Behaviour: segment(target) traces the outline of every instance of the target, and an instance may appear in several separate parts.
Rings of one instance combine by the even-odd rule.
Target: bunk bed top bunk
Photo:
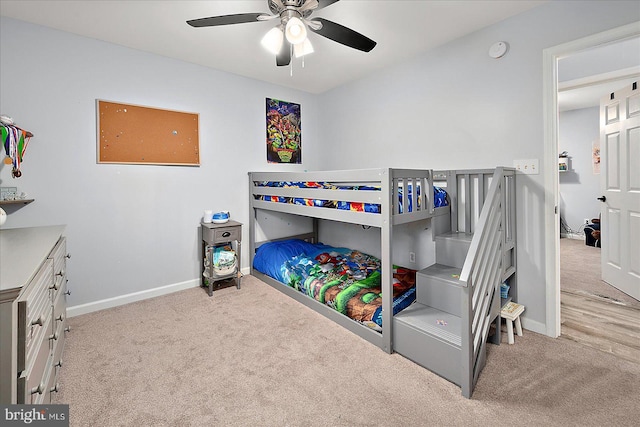
[[[438,188],[435,197],[433,191],[422,191],[433,187],[433,174],[430,170],[380,168],[378,169],[364,169],[329,171],[299,172],[250,172],[250,200],[252,208],[269,210],[369,226],[381,227],[422,220],[434,216],[434,199],[439,194],[444,195],[443,190]],[[439,197],[438,206],[445,207],[444,197]]]
[[[255,268],[254,259],[259,247],[274,240],[302,239],[314,243],[318,243],[316,219],[329,220],[379,228],[381,246],[378,272],[379,290],[374,288],[369,294],[381,295],[381,310],[377,310],[377,317],[382,312],[382,317],[397,310],[396,300],[409,298],[397,293],[398,271],[392,263],[391,245],[392,227],[398,225],[427,219],[440,214],[447,214],[449,210],[445,191],[433,185],[433,174],[431,170],[411,169],[377,168],[349,170],[302,172],[249,172],[251,218],[250,225],[250,245],[252,274],[276,288],[388,352],[392,352],[391,338],[392,330],[391,321],[378,322],[379,329],[370,321],[357,321],[336,310],[332,302],[328,305],[308,296],[315,294],[313,290],[295,285],[295,279],[287,284],[275,274],[264,274]],[[256,210],[265,210],[314,218],[314,230],[306,234],[256,241]]]

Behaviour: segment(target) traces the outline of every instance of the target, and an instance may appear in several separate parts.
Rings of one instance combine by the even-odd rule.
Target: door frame
[[[551,337],[558,337],[561,331],[560,304],[560,256],[559,245],[560,241],[559,218],[559,175],[557,163],[558,153],[558,60],[576,53],[596,47],[620,41],[626,39],[640,36],[640,21],[629,24],[543,50],[543,108],[544,130],[544,157],[543,161],[545,197],[544,208],[545,231],[544,244],[545,248],[546,334]]]

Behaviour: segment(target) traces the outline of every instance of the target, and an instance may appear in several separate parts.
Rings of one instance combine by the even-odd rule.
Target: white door
[[[636,83],[603,98],[600,103],[601,179],[601,217],[602,279],[617,288],[636,299],[640,299],[640,90]]]

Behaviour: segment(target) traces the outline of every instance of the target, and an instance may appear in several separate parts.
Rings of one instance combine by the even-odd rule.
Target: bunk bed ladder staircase
[[[470,398],[479,375],[486,362],[486,344],[489,340],[498,345],[500,341],[500,283],[516,271],[511,259],[515,254],[515,242],[513,235],[515,216],[513,173],[498,167],[494,172],[486,197],[482,196],[482,206],[473,234],[462,231],[448,231],[435,237],[436,263],[418,272],[416,280],[416,302],[394,317],[393,347],[395,351],[454,383],[461,387],[463,396]]]

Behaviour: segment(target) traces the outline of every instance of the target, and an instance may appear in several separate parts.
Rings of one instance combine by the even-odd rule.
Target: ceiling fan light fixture
[[[281,49],[284,37],[282,30],[278,27],[274,27],[269,31],[264,36],[261,41],[262,46],[266,48],[270,52],[275,55],[277,55]]]
[[[285,30],[285,34],[287,39],[291,44],[295,45],[304,41],[307,37],[307,31],[306,27],[302,21],[296,17],[291,17],[287,22]]]
[[[294,54],[296,58],[302,57],[303,56],[314,52],[314,49],[311,43],[308,38],[302,42],[294,45]]]
[[[276,56],[276,65],[280,67],[290,65],[293,54],[296,58],[303,57],[302,63],[304,67],[304,56],[315,51],[307,37],[310,30],[320,36],[351,48],[365,52],[369,52],[376,46],[376,42],[365,36],[349,28],[324,18],[316,17],[311,18],[312,13],[338,2],[340,0],[267,0],[270,13],[240,13],[188,20],[186,23],[192,27],[213,27],[254,22],[263,22],[269,20],[279,20],[278,24],[264,35],[261,42],[265,49]]]

